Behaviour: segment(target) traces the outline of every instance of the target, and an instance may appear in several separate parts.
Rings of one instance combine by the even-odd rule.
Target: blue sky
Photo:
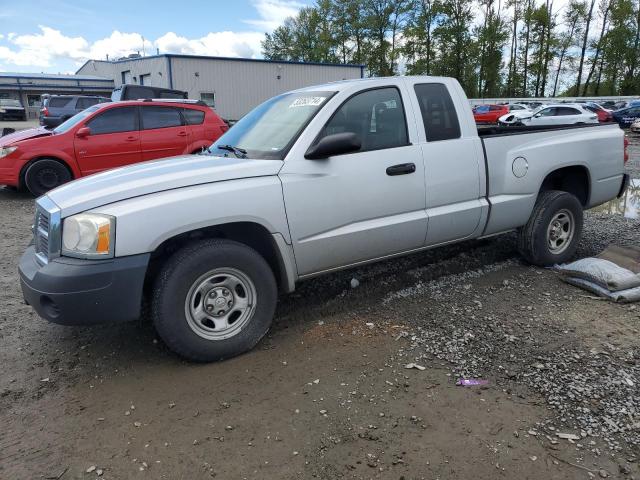
[[[0,13],[0,71],[72,73],[89,58],[102,59],[107,55],[112,59],[142,50],[143,44],[147,55],[155,53],[157,48],[162,53],[176,53],[250,57],[260,58],[260,42],[265,35],[304,5],[312,4],[312,0],[192,0],[181,2],[162,0],[153,1],[117,0],[104,1],[34,0],[13,1],[4,0]]]

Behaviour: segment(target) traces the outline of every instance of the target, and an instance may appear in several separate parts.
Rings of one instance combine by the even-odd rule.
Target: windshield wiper
[[[215,148],[232,152],[238,158],[247,158],[247,151],[244,149],[237,147],[229,145],[219,145]]]

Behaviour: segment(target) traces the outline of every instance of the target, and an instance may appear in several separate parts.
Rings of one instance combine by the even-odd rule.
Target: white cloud
[[[254,0],[252,3],[261,18],[256,20],[244,20],[245,23],[256,26],[266,31],[272,31],[283,23],[286,18],[296,15],[299,10],[305,5],[295,0]]]
[[[163,53],[175,53],[204,55],[257,58],[261,53],[261,42],[264,37],[264,32],[272,30],[281,24],[288,17],[296,14],[304,4],[297,0],[251,0],[258,18],[243,21],[254,27],[248,31],[233,31],[211,32],[201,38],[188,38],[169,31],[156,39],[143,39],[141,33],[114,30],[109,37],[103,38],[91,43],[82,37],[70,37],[51,27],[40,25],[38,33],[18,35],[16,33],[0,34],[0,40],[5,45],[0,45],[0,63],[4,66],[29,67],[33,69],[54,70],[65,61],[79,65],[89,59],[105,59],[107,55],[113,59],[136,53],[154,54],[157,47]]]
[[[189,39],[183,36],[179,36],[173,32],[169,32],[156,40],[155,45],[159,48],[161,53],[175,53],[199,55],[238,57],[256,58],[260,55],[261,43],[264,37],[263,33],[257,32],[236,32],[227,31],[223,32],[212,32],[198,39]]]
[[[125,33],[115,30],[109,37],[95,41],[85,54],[84,60],[89,58],[94,59],[105,59],[107,55],[112,59],[116,59],[125,56],[129,54],[138,52],[143,53],[143,38],[141,34],[137,33]],[[145,46],[147,50],[151,48],[151,42],[145,40]]]
[[[40,25],[40,33],[21,35],[9,34],[7,39],[18,48],[14,50],[4,46],[0,46],[0,60],[19,66],[35,66],[50,67],[53,59],[64,58],[79,60],[85,57],[88,43],[83,37],[67,37],[57,30]]]

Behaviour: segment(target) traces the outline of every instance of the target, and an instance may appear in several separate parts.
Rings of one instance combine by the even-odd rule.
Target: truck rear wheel
[[[263,257],[250,247],[234,241],[218,239],[211,239],[188,245],[172,256],[162,268],[155,283],[151,307],[153,321],[157,332],[170,349],[188,360],[200,362],[207,362],[226,359],[252,349],[266,333],[271,325],[277,301],[277,286],[273,272]]]
[[[518,245],[519,251],[528,262],[540,266],[549,266],[565,262],[574,256],[581,236],[583,221],[583,208],[578,199],[572,194],[562,191],[551,190],[540,193],[528,222],[519,232]]]

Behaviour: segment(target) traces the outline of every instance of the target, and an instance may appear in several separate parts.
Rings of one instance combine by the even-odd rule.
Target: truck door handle
[[[177,134],[177,135],[182,137],[187,136],[187,132],[183,131],[182,131]]]
[[[130,142],[137,141],[138,139],[138,138],[134,136],[130,136],[126,138],[126,141]]]
[[[406,163],[404,164],[400,164],[391,166],[386,169],[386,173],[390,176],[394,176],[414,173],[416,171],[416,167],[414,163]]]

